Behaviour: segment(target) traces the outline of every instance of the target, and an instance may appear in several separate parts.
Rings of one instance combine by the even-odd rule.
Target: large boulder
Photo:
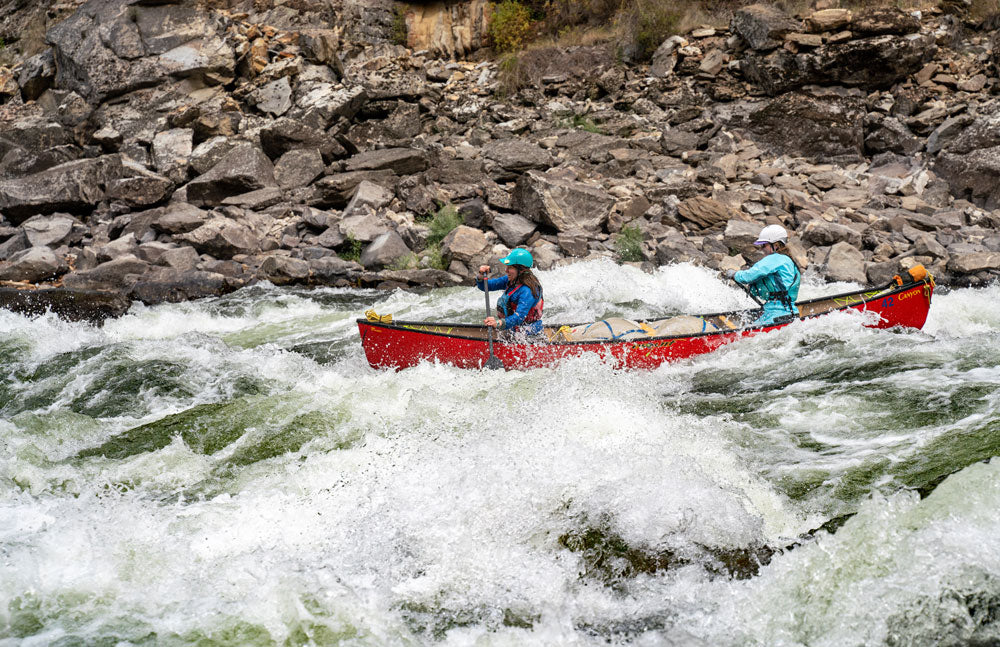
[[[290,151],[303,149],[318,151],[322,156],[324,161],[328,163],[335,159],[347,156],[347,152],[336,138],[320,129],[290,118],[281,118],[265,126],[260,132],[260,140],[263,151],[273,160],[277,160]]]
[[[799,237],[815,246],[831,246],[841,242],[846,242],[857,248],[861,246],[862,238],[858,231],[848,226],[818,219],[808,222],[800,232]]]
[[[696,196],[681,202],[678,206],[678,215],[680,219],[692,223],[700,228],[707,229],[721,227],[724,223],[728,224],[736,214],[733,210],[719,201],[703,196]]]
[[[513,248],[525,243],[537,228],[537,224],[518,214],[508,213],[497,214],[493,219],[492,228],[507,246]]]
[[[63,285],[68,288],[92,290],[129,290],[150,268],[149,264],[134,256],[125,256],[96,266],[92,269],[72,272],[63,276]]]
[[[256,234],[247,226],[239,222],[225,218],[219,217],[209,221],[189,233],[176,236],[177,240],[185,242],[191,245],[200,252],[209,254],[220,259],[229,259],[238,254],[251,254],[259,251],[260,241]]]
[[[993,103],[982,109],[984,114],[975,120],[942,149],[934,163],[933,170],[940,177],[948,182],[955,197],[966,199],[991,209],[1000,208],[1000,104]]]
[[[132,287],[131,295],[146,304],[151,305],[162,303],[176,303],[204,297],[218,296],[230,292],[239,287],[239,283],[218,273],[168,267],[161,267],[153,269],[139,278]]]
[[[187,186],[187,200],[192,204],[200,206],[217,206],[227,198],[267,187],[275,187],[274,168],[269,158],[258,148],[250,144],[244,144],[232,150],[209,171],[190,182]]]
[[[30,247],[15,254],[5,263],[0,263],[0,281],[24,281],[35,283],[49,279],[66,272],[69,268],[65,260],[57,256],[48,246]]]
[[[363,251],[360,258],[360,263],[367,269],[379,269],[390,265],[398,259],[412,253],[396,230],[389,230],[374,239]]]
[[[291,149],[284,154],[275,162],[274,175],[278,186],[285,190],[294,189],[306,186],[322,175],[326,169],[320,150],[313,148]]]
[[[588,231],[598,231],[604,226],[616,201],[600,187],[569,179],[558,173],[531,170],[525,173],[518,179],[513,196],[515,204],[522,215],[536,222],[543,223],[559,231],[581,230]]]
[[[773,5],[756,4],[744,7],[734,12],[730,27],[731,31],[740,36],[752,50],[768,50],[776,48],[783,44],[784,34],[799,31],[801,27],[800,23],[789,16]]]
[[[28,243],[32,246],[57,246],[72,239],[79,240],[85,234],[85,227],[76,219],[65,214],[56,214],[49,216],[36,216],[23,223],[21,228],[27,238]]]
[[[817,158],[860,159],[864,150],[864,122],[866,111],[864,97],[828,93],[823,96],[798,92],[792,92],[778,97],[749,116],[749,128],[756,142],[767,146],[776,152],[791,155]]]
[[[389,170],[398,175],[409,175],[426,170],[429,166],[427,154],[420,150],[405,148],[389,148],[359,153],[345,161],[345,170],[348,172]]]
[[[838,242],[829,249],[822,263],[825,267],[824,272],[825,278],[830,281],[838,281],[858,283],[864,285],[867,281],[867,276],[864,256],[862,252],[847,242]]]
[[[122,176],[123,170],[121,158],[116,154],[101,157],[68,162],[23,178],[0,181],[0,211],[10,223],[17,224],[34,215],[63,211],[72,213],[88,211],[105,198],[106,187],[109,182]]]
[[[192,5],[171,3],[155,4],[129,0],[90,0],[66,20],[59,23],[45,35],[52,46],[57,69],[56,82],[58,87],[75,91],[93,104],[137,89],[155,85],[170,77],[199,77],[214,83],[231,79],[235,66],[234,54],[222,35],[217,33],[211,13]]]
[[[477,229],[461,225],[451,232],[443,239],[441,247],[442,254],[446,259],[456,260],[466,263],[476,258],[486,249],[487,241],[484,233]]]
[[[533,169],[545,170],[554,165],[555,161],[549,153],[534,143],[518,138],[490,142],[483,147],[483,156],[494,163],[495,168],[490,172],[494,179],[500,181],[513,179],[523,172]]]
[[[936,50],[933,34],[904,36],[884,35],[824,45],[798,54],[782,48],[765,55],[751,52],[741,61],[741,68],[746,78],[772,96],[810,84],[857,86],[867,90],[886,88],[916,72],[931,58]]]

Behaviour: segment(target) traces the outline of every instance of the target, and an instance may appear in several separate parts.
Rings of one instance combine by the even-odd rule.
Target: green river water
[[[1000,287],[937,294],[922,332],[863,329],[860,316],[839,314],[801,323],[652,371],[617,371],[589,357],[527,372],[472,371],[428,363],[400,372],[373,370],[365,360],[354,321],[370,306],[400,318],[474,322],[482,317],[482,294],[468,287],[414,293],[257,286],[214,300],[143,308],[99,327],[0,311],[0,646],[446,645],[450,646],[589,645],[931,646],[1000,645],[1000,460],[1000,364]],[[587,262],[541,273],[549,322],[716,311],[744,306],[747,298],[706,270],[681,264],[649,274],[607,262]],[[851,287],[822,284],[806,277],[804,299]]]

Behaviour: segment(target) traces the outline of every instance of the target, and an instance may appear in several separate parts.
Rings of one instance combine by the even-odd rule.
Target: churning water
[[[253,288],[206,302],[142,308],[101,328],[0,312],[0,646],[165,645],[883,645],[996,644],[1000,639],[1000,461],[988,462],[1000,449],[1000,287],[938,294],[923,332],[862,329],[859,316],[834,315],[731,345],[715,353],[648,371],[617,371],[589,358],[526,372],[467,371],[429,363],[397,373],[369,368],[353,321],[369,306],[398,318],[474,321],[482,317],[482,294],[467,287],[423,293]],[[544,272],[548,321],[585,321],[617,314],[636,317],[738,308],[746,297],[700,268],[676,265],[651,274],[596,261]],[[807,283],[803,297],[846,288]]]

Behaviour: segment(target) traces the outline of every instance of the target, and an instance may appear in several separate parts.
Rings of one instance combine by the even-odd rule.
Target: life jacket
[[[749,288],[753,294],[765,302],[772,301],[778,301],[790,314],[795,312],[794,304],[789,294],[789,287],[785,286],[778,272],[774,272],[759,279],[751,284]],[[795,278],[792,283],[793,286],[801,280],[801,273],[797,265],[791,257],[780,253],[790,260],[795,273]]]
[[[505,292],[497,301],[497,311],[500,317],[505,319],[515,312],[517,308],[517,298],[513,296],[524,284],[516,284],[507,288]],[[528,313],[523,322],[525,324],[529,324],[541,320],[544,305],[542,288],[539,285],[539,295],[537,300]],[[528,287],[529,293],[533,294]]]

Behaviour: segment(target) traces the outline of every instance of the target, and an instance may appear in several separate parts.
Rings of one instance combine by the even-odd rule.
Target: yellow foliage
[[[493,4],[493,11],[488,31],[494,47],[497,51],[508,52],[518,50],[526,44],[532,35],[532,22],[530,9],[515,0],[503,0],[500,4]]]

